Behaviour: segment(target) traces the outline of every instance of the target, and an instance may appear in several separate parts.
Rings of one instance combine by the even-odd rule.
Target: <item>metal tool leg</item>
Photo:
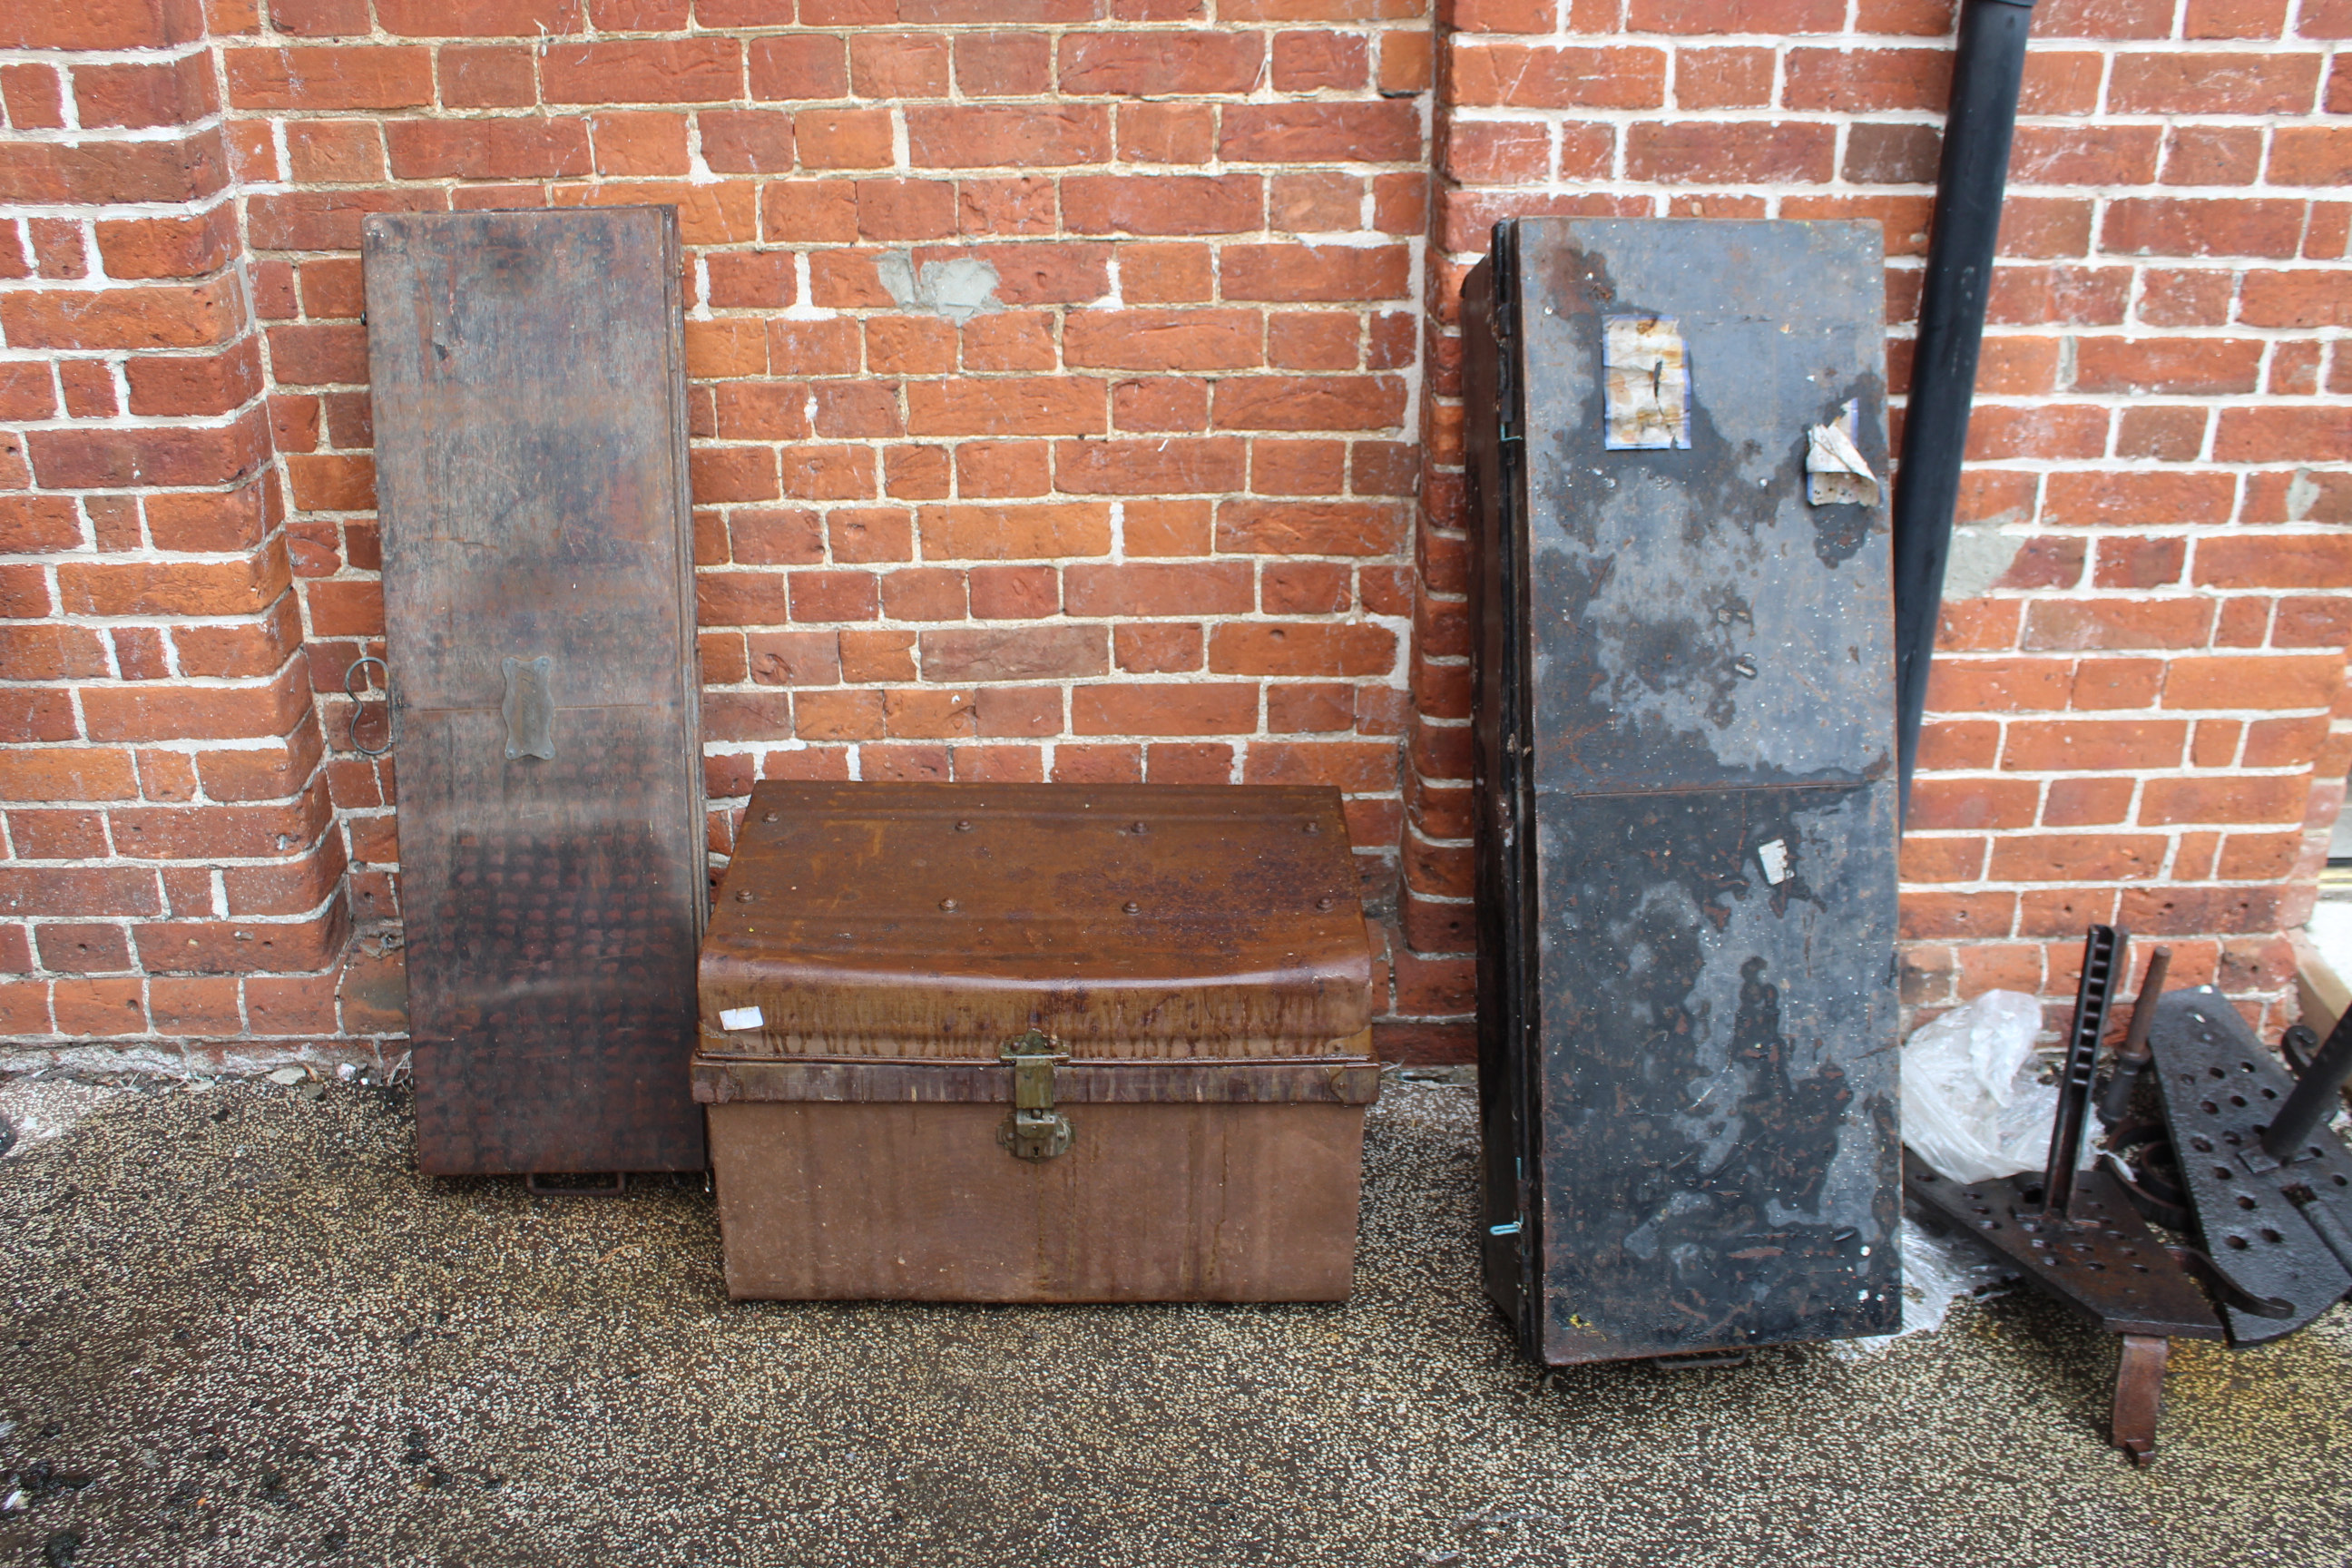
[[[2161,1409],[2163,1379],[2169,1351],[2168,1338],[2128,1333],[2119,1336],[2121,1353],[2116,1378],[2111,1428],[2113,1442],[2143,1467],[2153,1462],[2157,1423]]]

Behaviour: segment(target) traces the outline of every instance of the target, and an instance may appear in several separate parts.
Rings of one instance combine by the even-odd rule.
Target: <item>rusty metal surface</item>
[[[707,1055],[993,1059],[1002,1041],[1034,1026],[1076,1057],[1166,1058],[1335,1055],[1370,1025],[1370,951],[1339,795],[1329,788],[825,784],[763,783],[755,786],[701,956],[701,1047]],[[723,1016],[751,1008],[759,1022],[730,1029]]]
[[[2281,1163],[2263,1149],[2263,1132],[2295,1084],[2225,997],[2209,985],[2167,994],[2158,1005],[2149,1041],[2175,1167],[2200,1246],[2229,1289],[2221,1308],[2233,1343],[2256,1344],[2291,1333],[2325,1311],[2352,1289],[2352,1269],[2331,1244],[2329,1224],[2352,1217],[2352,1155],[2330,1129],[2316,1127],[2294,1159]],[[2276,1316],[2247,1310],[2267,1301]]]
[[[1954,1227],[1967,1232],[2026,1269],[2036,1282],[2114,1333],[2210,1339],[2222,1338],[2221,1321],[2189,1274],[2178,1266],[2163,1241],[2150,1231],[2105,1167],[2080,1171],[2072,1221],[2053,1218],[2042,1205],[2042,1179],[2032,1174],[1961,1185],[1914,1160],[1906,1163],[1906,1193]]]
[[[1076,1103],[1370,1104],[1380,1089],[1380,1064],[1365,1056],[1189,1062],[1136,1061],[1071,1062],[1055,1068],[1052,1089],[1056,1101]],[[825,1061],[807,1059],[728,1059],[698,1054],[691,1068],[694,1098],[706,1103],[780,1101],[942,1103],[1013,1101],[1012,1071],[1005,1066],[977,1061]]]
[[[1892,648],[1885,506],[1806,500],[1808,430],[1853,414],[1854,444],[1875,472],[1885,470],[1880,237],[1872,225],[1562,219],[1508,223],[1465,295],[1471,467],[1475,505],[1482,1085],[1486,1085],[1488,1287],[1534,1355],[1559,1363],[1885,1332],[1898,1321]],[[1689,383],[1688,448],[1610,449],[1605,438],[1604,325],[1621,316],[1674,321]]]
[[[372,216],[363,227],[388,657],[399,718],[399,825],[421,1170],[433,1173],[689,1169],[704,1163],[700,1113],[688,1090],[694,959],[706,893],[675,213],[667,207]]]
[[[1013,1158],[997,1142],[1003,1111],[991,1104],[924,1105],[766,1101],[711,1106],[712,1152],[730,1294],[739,1298],[1000,1301],[1342,1300],[1351,1289],[1358,1225],[1363,1108],[1345,1105],[1095,1104],[1075,1110],[1068,1151],[1046,1161]]]

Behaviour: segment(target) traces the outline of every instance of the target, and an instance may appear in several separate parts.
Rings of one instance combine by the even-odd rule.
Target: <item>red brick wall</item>
[[[96,0],[0,17],[0,1042],[266,1056],[297,1044],[398,1032],[393,774],[348,751],[341,671],[380,632],[357,234],[365,211],[661,200],[682,209],[714,849],[756,776],[1319,781],[1346,789],[1368,893],[1395,921],[1386,1049],[1445,1055],[1466,1041],[1465,678],[1453,299],[1494,217],[1523,211],[1871,216],[1889,225],[1891,318],[1908,316],[1928,197],[1950,6],[1916,0],[1466,0],[1433,28],[1419,0]],[[2119,914],[2252,1002],[2275,998],[2324,823],[2347,758],[2331,726],[2352,626],[2344,319],[2347,81],[2329,37],[2352,32],[2342,0],[2044,0],[1976,437],[1968,531],[1907,861],[1912,1000],[1929,1007],[1990,983],[2063,991],[2082,922]],[[995,269],[992,309],[960,321],[901,292],[966,259]]]
[[[2352,5],[2329,0],[2044,0],[2036,11],[1956,550],[1905,858],[1906,1000],[1932,1010],[1993,985],[2071,996],[2084,924],[2113,920],[2173,949],[2175,984],[2216,982],[2277,1026],[2293,968],[2282,931],[2303,922],[2352,749],[2342,689],[2352,620],[2352,432],[2347,242],[2352,113]],[[1412,725],[1402,925],[1399,991],[1434,1016],[1468,1005],[1467,686],[1462,615],[1456,290],[1496,217],[1526,213],[1878,218],[1887,235],[1890,384],[1906,384],[1955,12],[1948,0],[1460,0],[1440,42],[1427,444],[1419,710]]]
[[[381,931],[398,915],[392,772],[350,752],[341,673],[381,633],[358,238],[365,212],[648,201],[677,204],[690,256],[686,285],[711,847],[721,855],[756,777],[1331,783],[1346,791],[1368,895],[1392,903],[1411,612],[1430,32],[1417,5],[1351,0],[111,0],[85,16],[10,22],[0,198],[30,205],[0,245],[5,416],[26,431],[5,483],[9,732],[5,913],[0,1037],[217,1042],[390,1028],[375,942],[335,973],[346,930]],[[968,317],[893,297],[959,260],[994,268],[984,310]],[[249,625],[232,665],[191,646]]]

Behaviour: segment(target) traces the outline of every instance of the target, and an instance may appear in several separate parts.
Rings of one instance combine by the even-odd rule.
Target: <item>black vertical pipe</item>
[[[1892,519],[1900,784],[1906,816],[1939,612],[2033,0],[1962,0],[1954,66]]]

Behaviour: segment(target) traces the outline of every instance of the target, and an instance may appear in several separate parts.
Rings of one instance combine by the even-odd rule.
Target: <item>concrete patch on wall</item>
[[[908,250],[887,251],[876,262],[880,279],[899,309],[937,314],[959,325],[976,315],[994,312],[1001,308],[994,297],[1000,276],[993,265],[975,258],[958,258],[916,265]]]
[[[1995,584],[2008,571],[2026,542],[2025,537],[1999,531],[2004,518],[1954,528],[1942,595],[1947,601],[1976,598]]]

